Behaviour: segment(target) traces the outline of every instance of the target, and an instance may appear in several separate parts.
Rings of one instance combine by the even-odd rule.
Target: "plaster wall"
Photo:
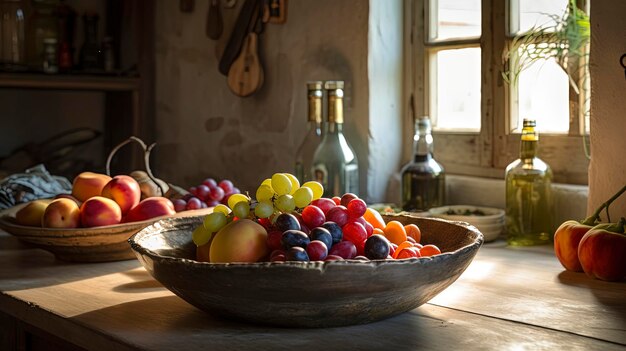
[[[268,24],[260,39],[260,54],[265,72],[265,81],[261,90],[246,98],[236,96],[228,89],[226,77],[218,72],[218,50],[225,45],[238,11],[234,9],[223,9],[224,32],[217,42],[204,35],[209,1],[197,1],[193,13],[180,13],[177,1],[158,1],[156,7],[156,124],[158,147],[154,150],[155,172],[160,178],[182,185],[195,185],[210,176],[220,179],[228,178],[243,190],[254,191],[260,182],[275,172],[293,172],[295,152],[306,131],[306,81],[311,80],[345,80],[345,134],[356,151],[359,160],[361,193],[365,193],[368,164],[369,93],[368,88],[368,0],[320,0],[316,1],[290,1],[286,24]]]
[[[589,170],[589,199],[587,209],[589,214],[620,189],[626,185],[626,140],[624,136],[626,131],[626,83],[625,68],[620,65],[620,57],[626,53],[626,21],[624,17],[626,10],[626,2],[620,1],[594,1],[591,7],[592,30],[590,63],[591,77],[591,118],[590,122],[591,160]],[[626,194],[622,196],[610,206],[611,220],[615,221],[622,217],[626,217]]]

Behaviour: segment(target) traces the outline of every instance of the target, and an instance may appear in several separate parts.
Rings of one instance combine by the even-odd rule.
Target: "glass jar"
[[[46,38],[43,40],[44,48],[43,71],[46,73],[58,73],[59,69],[58,59],[57,40],[56,38]]]

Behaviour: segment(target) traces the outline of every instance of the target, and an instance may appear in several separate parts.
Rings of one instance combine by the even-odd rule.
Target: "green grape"
[[[290,193],[292,196],[296,191],[296,190],[300,188],[300,184],[297,178],[293,175],[289,173],[282,173],[288,177],[292,185]]]
[[[286,194],[282,195],[281,195],[275,200],[274,204],[278,210],[285,212],[290,212],[294,210],[295,210],[295,202],[292,195]]]
[[[303,184],[302,187],[306,187],[310,188],[313,192],[313,200],[316,200],[322,197],[324,191],[323,187],[319,182],[315,181],[308,181]]]
[[[219,204],[214,207],[213,212],[220,212],[227,216],[231,211],[228,207],[222,204]]]
[[[194,243],[198,246],[201,246],[207,243],[208,243],[212,236],[212,232],[211,232],[203,226],[205,225],[201,225],[195,229],[192,233],[192,239]]]
[[[271,187],[272,183],[271,182],[271,178],[267,178],[260,184],[263,185],[267,185]]]
[[[241,201],[236,203],[233,209],[233,213],[236,217],[241,218],[246,218],[249,216],[250,212],[250,204],[246,201]]]
[[[203,223],[205,228],[210,232],[216,232],[220,229],[227,224],[227,219],[225,214],[221,212],[214,212],[207,215],[204,219]]]
[[[277,195],[283,195],[291,193],[292,184],[289,178],[285,174],[281,173],[275,173],[271,179],[271,185]]]
[[[259,186],[256,192],[256,197],[257,201],[270,201],[275,194],[274,190],[271,186],[261,184],[263,185]]]
[[[303,208],[310,204],[313,198],[313,192],[310,188],[306,187],[302,187],[298,189],[297,189],[293,196],[296,207],[301,208]]]
[[[232,194],[228,199],[228,207],[229,207],[234,210],[234,206],[239,202],[243,201],[248,202],[249,200],[250,199],[246,196],[242,194]]]
[[[272,203],[268,201],[262,201],[258,202],[255,208],[255,215],[259,218],[266,218],[270,217],[273,213],[274,212],[274,208]]]

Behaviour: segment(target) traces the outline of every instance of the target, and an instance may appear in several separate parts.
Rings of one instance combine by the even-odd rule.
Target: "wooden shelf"
[[[46,89],[69,90],[113,91],[135,91],[139,90],[141,82],[139,77],[96,76],[92,75],[65,75],[61,74],[53,75],[25,73],[0,73],[0,88]]]

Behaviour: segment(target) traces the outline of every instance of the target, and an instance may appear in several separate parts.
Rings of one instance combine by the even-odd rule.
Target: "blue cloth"
[[[71,193],[72,188],[72,184],[67,178],[59,176],[53,176],[48,172],[43,164],[39,164],[28,169],[21,173],[13,174],[5,178],[0,181],[0,209],[4,209],[12,207],[18,204],[44,198],[51,198],[59,194],[66,193]]]

